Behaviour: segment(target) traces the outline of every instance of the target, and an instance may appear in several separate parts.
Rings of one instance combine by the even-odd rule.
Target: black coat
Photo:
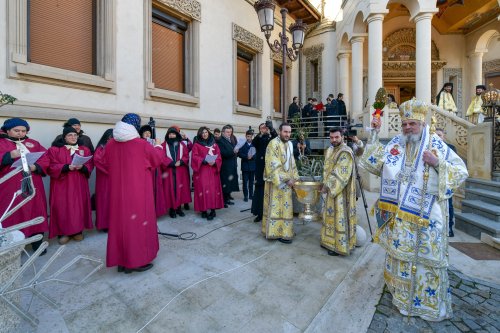
[[[238,150],[238,155],[241,159],[241,171],[244,172],[255,172],[256,166],[255,160],[256,158],[256,154],[253,155],[251,159],[248,159],[248,153],[250,149],[254,145],[246,143]]]
[[[83,133],[83,131],[82,129],[78,135],[79,145],[86,146],[91,152],[93,154],[95,149],[90,138]],[[62,138],[62,134],[59,134],[54,140],[52,144],[53,146],[54,144],[54,143],[61,140]]]
[[[267,146],[271,140],[278,136],[274,129],[269,136],[268,134],[261,136],[260,134],[255,137],[252,142],[252,145],[256,148],[255,161],[256,166],[255,171],[255,176],[256,184],[264,185],[263,175],[265,167],[265,158],[266,150]]]
[[[338,114],[342,116],[346,116],[347,114],[346,109],[345,102],[342,100],[337,99],[338,107]]]
[[[288,111],[288,119],[294,118],[293,117],[297,114],[299,114],[299,116],[301,112],[301,108],[295,103],[291,103],[289,106]]]
[[[220,150],[222,160],[222,164],[220,174],[223,193],[239,192],[238,182],[237,163],[237,154],[233,152],[235,146],[229,141],[222,136],[217,142]]]

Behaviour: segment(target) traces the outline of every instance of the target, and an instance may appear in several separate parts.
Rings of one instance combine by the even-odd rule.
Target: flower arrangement
[[[379,118],[384,115],[382,110],[385,106],[387,95],[386,90],[383,88],[379,88],[376,94],[375,98],[375,102],[373,103],[373,107],[375,110],[373,114],[371,115],[374,117]]]

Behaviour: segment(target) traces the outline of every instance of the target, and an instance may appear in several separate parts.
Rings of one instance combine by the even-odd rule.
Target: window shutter
[[[251,76],[251,72],[250,63],[246,60],[242,58],[238,57],[237,60],[237,100],[240,105],[250,106],[250,98],[251,94],[250,92]]]
[[[95,73],[95,0],[29,0],[29,62],[90,74]]]
[[[152,78],[156,88],[164,89],[181,93],[185,93],[184,82],[184,35],[180,33],[167,28],[157,23],[153,22],[152,27]]]

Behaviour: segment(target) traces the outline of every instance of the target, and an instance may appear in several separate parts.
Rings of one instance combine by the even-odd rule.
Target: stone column
[[[382,85],[382,37],[383,31],[382,27],[384,16],[383,14],[372,14],[367,18],[368,28],[368,99],[368,103],[369,105],[373,103],[377,91]]]
[[[349,100],[350,102],[349,85],[350,81],[349,72],[349,65],[350,51],[340,51],[337,57],[339,61],[339,88],[338,92],[344,94],[343,99],[346,105],[346,108],[350,114],[350,105]],[[337,98],[336,94],[333,98]]]
[[[431,21],[434,13],[419,13],[414,19],[416,26],[416,98],[429,103],[431,102],[431,27]]]
[[[351,95],[351,116],[361,114],[363,109],[363,49],[364,37],[354,37],[350,40],[352,47],[352,71],[351,80],[352,84]]]
[[[469,56],[471,68],[471,85],[470,94],[474,94],[475,92],[475,86],[483,83],[482,64],[482,62],[483,52],[475,52],[469,55]]]

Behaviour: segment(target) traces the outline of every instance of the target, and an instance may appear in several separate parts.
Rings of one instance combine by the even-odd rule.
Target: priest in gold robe
[[[402,124],[402,134],[394,137],[385,147],[378,141],[378,132],[381,125],[380,118],[372,121],[372,136],[370,142],[360,160],[360,166],[381,177],[381,187],[379,200],[377,206],[377,219],[380,224],[374,239],[387,251],[384,267],[384,279],[393,297],[393,303],[403,315],[417,316],[430,321],[440,321],[452,317],[451,296],[447,271],[449,263],[448,252],[448,200],[469,175],[462,159],[447,146],[437,135],[432,133],[425,121],[429,108],[426,103],[413,99],[400,105],[400,113]]]
[[[350,251],[354,249],[356,242],[356,226],[357,222],[356,213],[356,199],[355,166],[353,151],[343,141],[343,130],[340,128],[331,128],[329,132],[330,141],[331,145],[326,152],[324,163],[323,178],[323,188],[322,192],[326,193],[326,197],[323,215],[323,222],[321,230],[321,247],[325,248],[330,256],[345,255],[349,255]]]
[[[476,88],[476,93],[474,97],[473,97],[469,106],[467,110],[466,115],[468,118],[468,120],[474,124],[482,123],[484,118],[482,105],[483,105],[483,102],[482,95],[486,89],[487,88],[483,85],[477,85]]]
[[[456,104],[455,104],[453,96],[453,84],[449,82],[443,85],[443,87],[439,93],[436,98],[436,105],[440,108],[453,114],[456,114],[457,110]]]
[[[298,172],[295,163],[292,144],[290,140],[291,132],[291,125],[284,123],[279,126],[279,136],[270,141],[266,149],[264,177],[265,185],[264,200],[263,207],[262,232],[267,239],[277,239],[281,242],[287,244],[291,243],[294,236],[293,227],[293,211],[292,194],[294,183],[299,180]]]

